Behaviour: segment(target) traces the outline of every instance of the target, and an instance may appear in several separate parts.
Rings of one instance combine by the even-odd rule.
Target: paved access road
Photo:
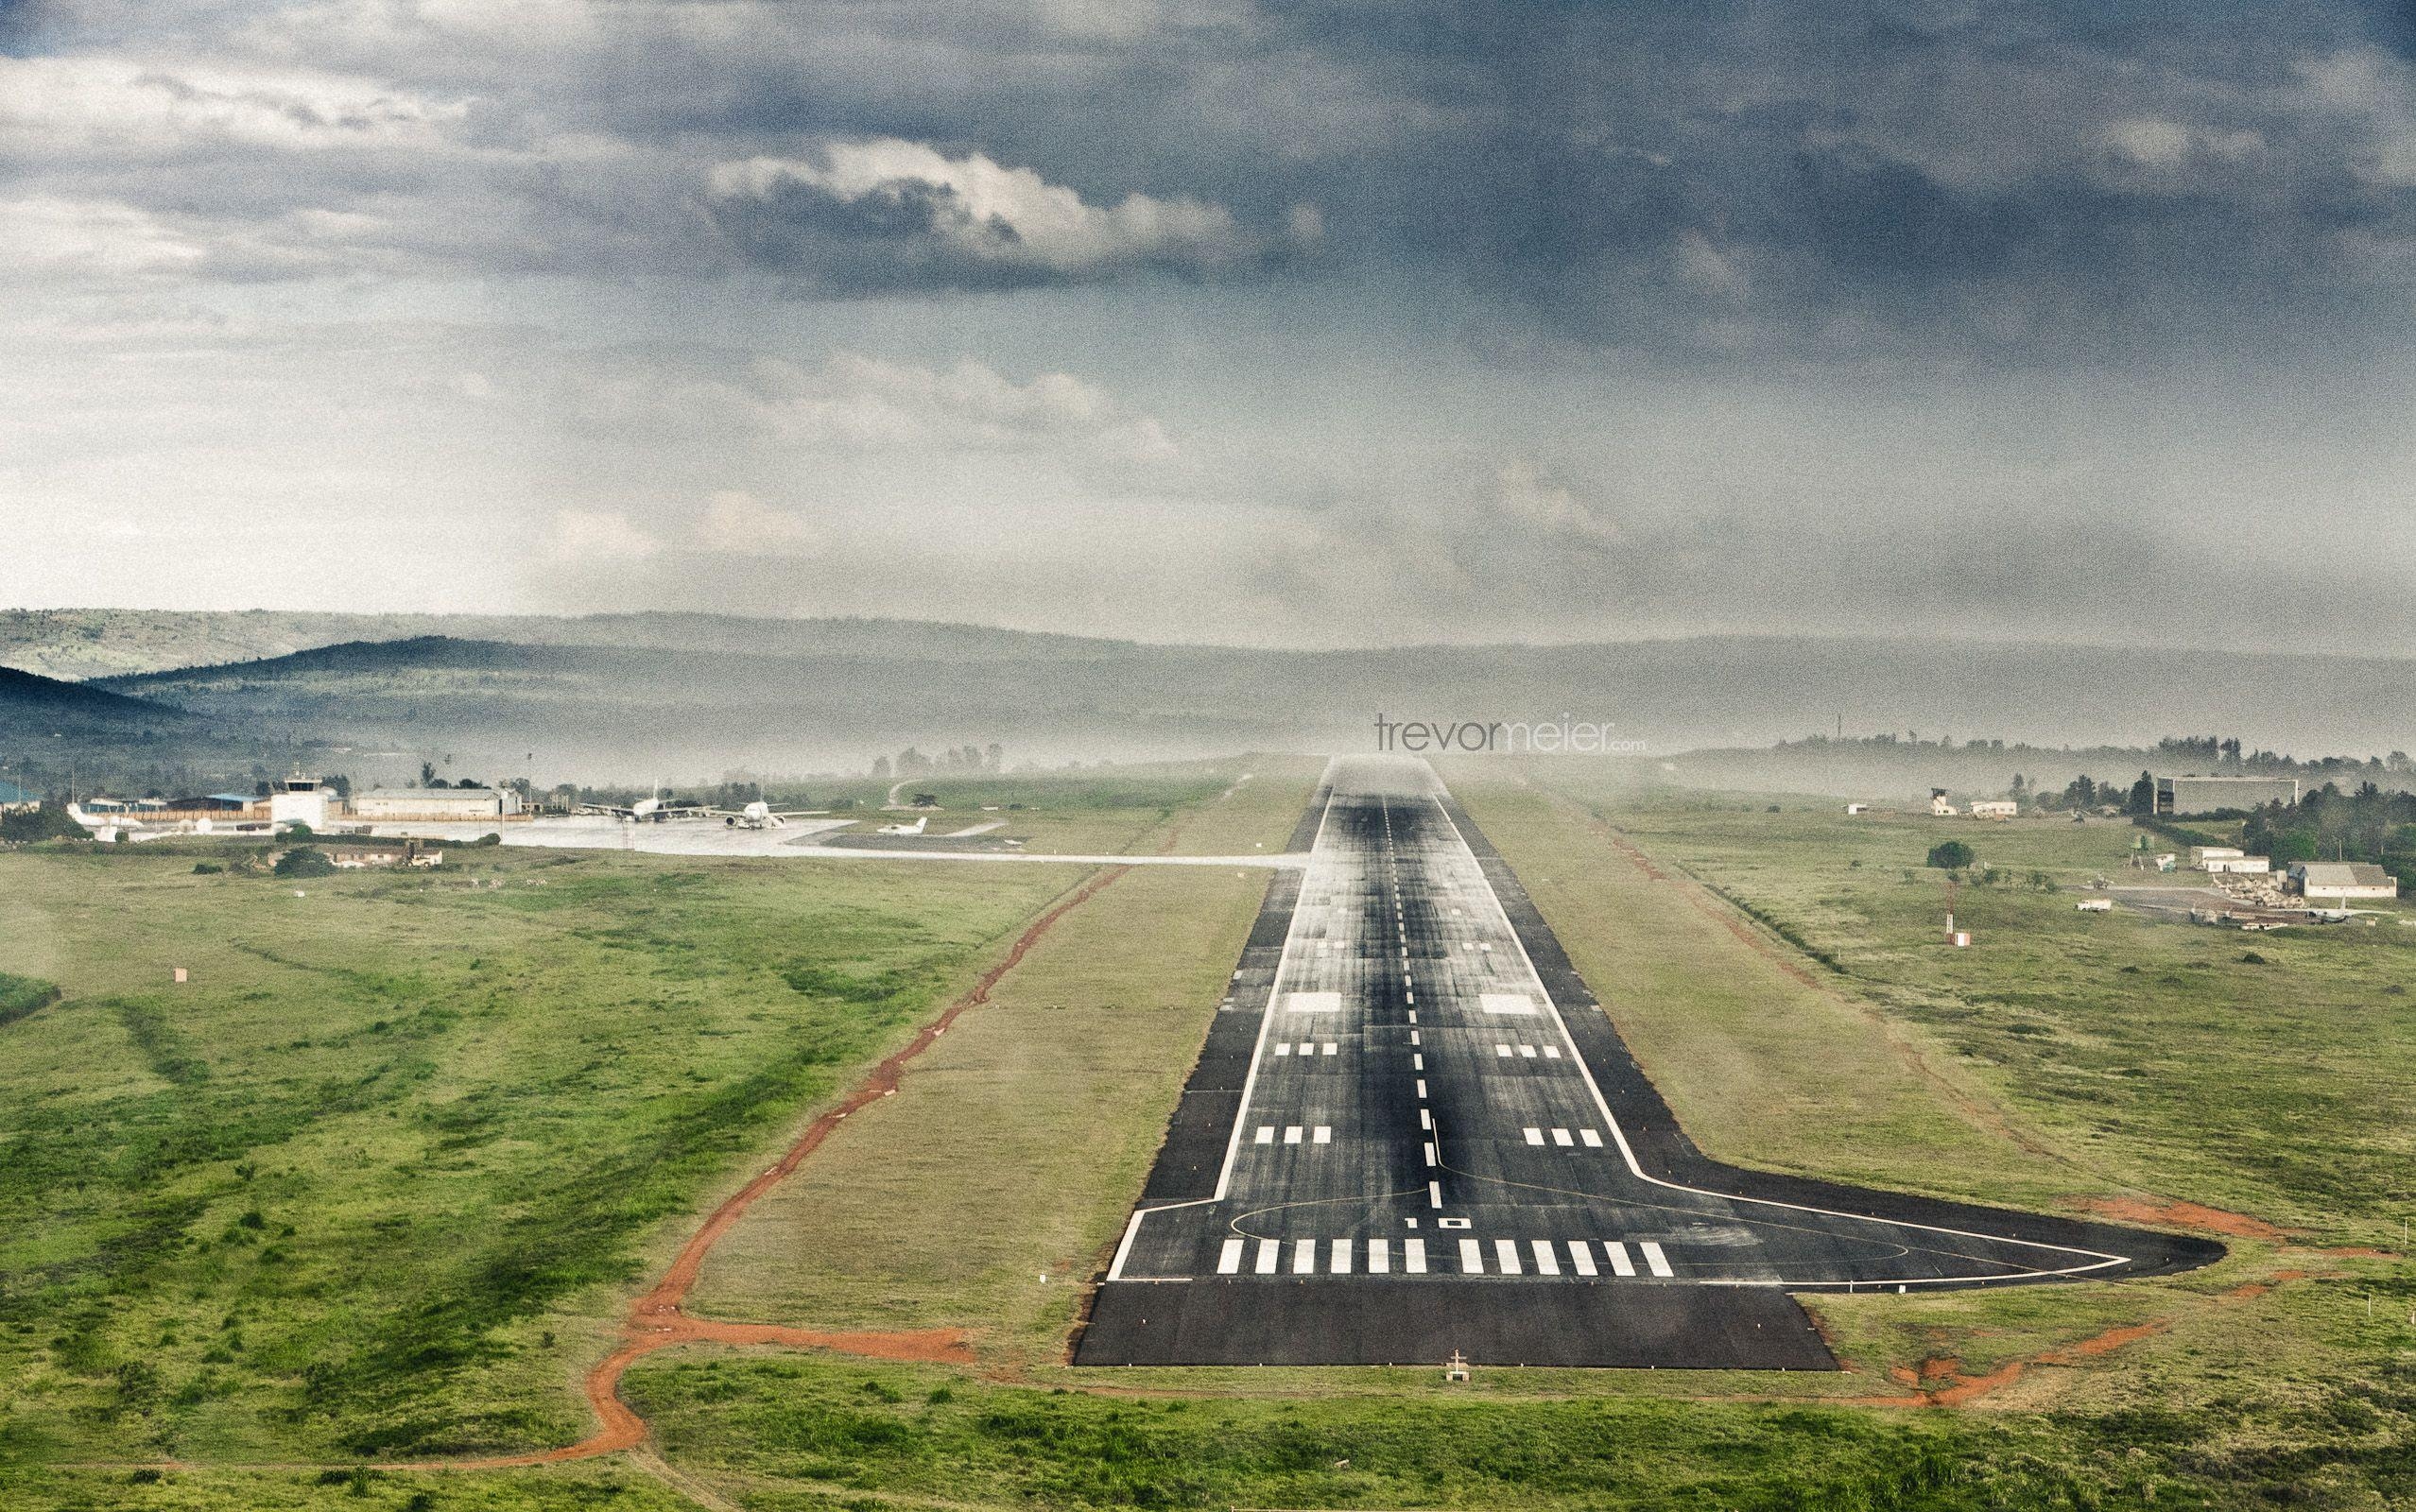
[[[1422,761],[1348,758],[1335,763],[1292,850],[1310,849],[1305,872],[1278,876],[1141,1203],[1118,1248],[1076,1355],[1079,1363],[1428,1363],[1454,1349],[1485,1363],[1827,1367],[1834,1364],[1789,1291],[1999,1285],[2182,1268],[2219,1255],[2219,1246],[2133,1230],[1946,1204],[1732,1170],[1705,1161],[1684,1139],[1523,892]]]

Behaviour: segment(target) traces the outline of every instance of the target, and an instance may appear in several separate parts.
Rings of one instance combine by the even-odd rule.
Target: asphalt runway
[[[1076,1349],[1077,1365],[1438,1363],[1456,1350],[1475,1364],[1821,1369],[1836,1364],[1790,1293],[1808,1290],[1922,1290],[2069,1281],[2187,1269],[2222,1254],[2205,1241],[1741,1171],[1705,1160],[1685,1137],[1510,872],[1420,760],[1337,759],[1288,850],[1309,853],[1305,869],[1278,873]]]

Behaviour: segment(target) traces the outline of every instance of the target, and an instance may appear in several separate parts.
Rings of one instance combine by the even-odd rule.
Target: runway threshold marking
[[[1638,1248],[1653,1275],[1662,1278],[1671,1277],[1675,1274],[1659,1244],[1654,1242],[1639,1242]]]

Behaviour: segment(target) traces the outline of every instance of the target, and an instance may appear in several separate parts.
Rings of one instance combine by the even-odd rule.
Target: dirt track
[[[970,1363],[974,1355],[962,1333],[946,1329],[899,1332],[831,1332],[773,1325],[719,1322],[690,1317],[682,1309],[707,1255],[756,1201],[788,1177],[853,1113],[896,1091],[906,1067],[927,1049],[964,1012],[987,1002],[992,989],[1061,918],[1130,870],[1118,866],[1089,880],[1029,924],[1002,957],[907,1044],[885,1059],[841,1102],[814,1120],[775,1162],[716,1208],[683,1246],[655,1285],[633,1303],[619,1345],[585,1379],[585,1395],[600,1424],[596,1433],[575,1445],[521,1454],[456,1460],[398,1462],[376,1466],[382,1469],[498,1469],[560,1463],[633,1450],[647,1441],[647,1423],[619,1395],[619,1383],[630,1365],[659,1349],[689,1343],[823,1349],[870,1357],[907,1361]]]

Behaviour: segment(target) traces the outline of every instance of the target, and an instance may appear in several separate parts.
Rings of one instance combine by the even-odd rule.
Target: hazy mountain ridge
[[[421,637],[316,647],[281,657],[104,679],[95,686],[168,700],[221,720],[404,746],[440,741],[490,762],[584,777],[853,768],[901,747],[1002,741],[1019,760],[1130,760],[1250,748],[1372,749],[1376,720],[1588,722],[1661,755],[1706,747],[1752,748],[1837,729],[1955,735],[1954,786],[2062,771],[2066,764],[1975,752],[1974,737],[2072,747],[2069,770],[2104,778],[2111,754],[2183,731],[2237,733],[2255,745],[2299,754],[2376,754],[2415,745],[2416,662],[2373,659],[1976,643],[1725,637],[1591,645],[1462,646],[1308,652],[1142,644],[887,622],[748,621],[706,616],[634,616],[542,624],[547,634],[597,637],[629,626],[654,644]],[[1908,770],[1893,757],[1863,768],[1873,778]]]
[[[518,644],[635,647],[735,654],[851,655],[875,661],[945,656],[970,660],[1110,656],[1140,649],[1132,643],[922,621],[850,618],[776,619],[662,611],[579,616],[365,613],[276,610],[207,611],[74,609],[66,610],[0,610],[0,664],[60,679],[78,680],[281,658],[319,647],[352,642],[393,642],[432,636]]]
[[[0,773],[16,782],[27,774],[29,758],[73,761],[77,753],[95,747],[152,753],[170,746],[218,751],[226,745],[225,733],[210,722],[172,704],[135,697],[84,684],[55,679],[11,668],[0,667]]]

